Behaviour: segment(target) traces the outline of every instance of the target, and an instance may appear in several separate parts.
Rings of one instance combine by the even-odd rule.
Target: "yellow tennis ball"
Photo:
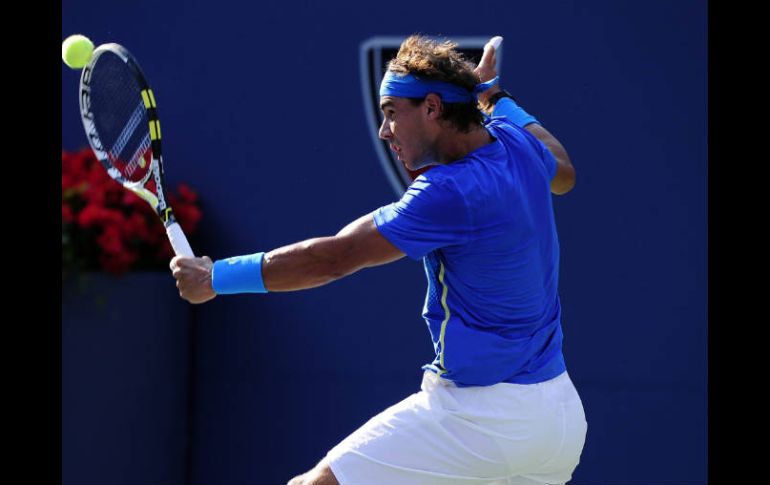
[[[94,45],[91,40],[84,36],[79,34],[75,34],[70,36],[63,41],[62,46],[62,58],[64,63],[69,67],[73,69],[81,69],[90,61],[94,49]]]

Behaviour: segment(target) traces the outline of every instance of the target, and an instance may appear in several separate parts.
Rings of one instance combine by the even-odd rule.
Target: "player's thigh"
[[[341,484],[398,485],[485,485],[493,480],[509,476],[507,459],[501,452],[500,446],[488,430],[479,429],[446,409],[440,395],[444,391],[435,389],[430,392],[420,392],[409,397],[374,417],[350,435],[327,454],[331,468]]]

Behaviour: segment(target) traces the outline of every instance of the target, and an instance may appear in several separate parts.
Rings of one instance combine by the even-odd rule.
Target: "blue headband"
[[[423,98],[430,93],[437,93],[445,103],[465,103],[477,101],[477,93],[483,92],[497,83],[498,76],[484,83],[477,84],[472,92],[457,85],[441,81],[423,80],[410,73],[402,76],[391,71],[387,71],[381,83],[379,96],[392,96],[408,98]]]

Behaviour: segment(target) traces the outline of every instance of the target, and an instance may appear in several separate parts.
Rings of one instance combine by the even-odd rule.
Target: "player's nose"
[[[392,137],[392,133],[385,120],[383,120],[379,130],[379,138],[385,140],[386,140]]]

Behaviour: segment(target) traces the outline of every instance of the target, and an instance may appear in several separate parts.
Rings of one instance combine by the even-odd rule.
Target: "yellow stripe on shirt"
[[[445,272],[445,268],[442,262],[440,262],[439,282],[443,285],[441,300],[441,303],[445,313],[445,317],[442,323],[439,340],[441,349],[440,354],[440,360],[441,370],[439,371],[439,375],[447,372],[444,362],[445,352],[445,336],[446,326],[450,318],[450,311],[447,305],[446,301],[448,290],[448,286],[444,280]]]

